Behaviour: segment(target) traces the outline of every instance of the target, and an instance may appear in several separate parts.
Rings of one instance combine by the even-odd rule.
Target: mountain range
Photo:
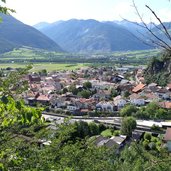
[[[52,23],[42,22],[35,25],[33,27],[25,24],[14,18],[13,16],[9,15],[0,14],[0,18],[3,20],[0,24],[0,53],[12,50],[12,49],[21,47],[25,46],[42,49],[61,52],[63,51],[70,52],[109,52],[118,51],[139,50],[150,49],[153,47],[145,45],[138,37],[138,32],[142,33],[141,37],[151,37],[146,32],[146,30],[144,30],[135,23],[131,23],[126,20],[120,21],[105,21],[101,22],[93,19],[83,20],[73,19],[65,21],[59,21]],[[167,37],[158,29],[162,26],[158,25],[157,27],[153,28],[153,24],[150,24],[150,28],[158,35],[163,38]],[[170,23],[164,23],[169,31],[170,31]]]
[[[0,18],[2,18],[2,22],[0,24],[0,51],[1,53],[4,52],[12,50],[12,49],[20,47],[25,46],[42,49],[49,50],[58,51],[62,51],[61,47],[56,43],[48,37],[36,29],[19,21],[10,15],[8,15],[0,14]]]
[[[140,50],[149,49],[152,48],[146,45],[133,34],[138,27],[139,26],[133,27],[133,24],[126,27],[126,23],[124,24],[113,22],[101,22],[91,19],[87,20],[83,20],[71,19],[72,20],[64,21],[59,21],[49,24],[40,23],[34,26],[37,29],[60,45],[63,49],[69,52],[106,52],[119,51],[136,50]]]

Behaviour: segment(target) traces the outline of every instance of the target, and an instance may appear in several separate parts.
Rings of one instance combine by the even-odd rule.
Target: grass
[[[102,136],[107,137],[111,137],[113,135],[111,129],[107,129],[102,132],[101,133]]]
[[[77,63],[75,64],[69,64],[59,63],[61,64],[55,63],[36,63],[32,65],[34,67],[30,70],[35,72],[37,71],[41,71],[39,70],[45,69],[50,72],[51,71],[57,71],[70,70],[74,70],[79,69],[79,68],[88,66],[88,64]],[[20,63],[10,63],[6,64],[7,63],[3,64],[0,64],[0,68],[5,68],[9,67],[14,68],[22,68],[26,66],[26,64],[22,63],[24,64]]]
[[[159,50],[154,49],[152,50],[129,51],[115,52],[104,53],[90,54],[78,54],[54,52],[43,50],[32,48],[24,47],[22,48],[12,50],[14,51],[7,52],[3,54],[0,54],[0,62],[5,63],[11,63],[13,62],[19,65],[19,63],[30,63],[42,63],[43,65],[37,66],[36,65],[38,64],[35,64],[36,67],[34,67],[35,71],[40,70],[41,70],[43,66],[44,65],[48,64],[47,65],[47,68],[43,68],[43,69],[47,69],[49,71],[58,70],[65,70],[65,68],[70,69],[68,70],[73,70],[77,67],[78,63],[90,63],[95,66],[97,64],[101,64],[105,66],[112,66],[116,64],[120,64],[127,65],[125,64],[138,65],[142,65],[140,64],[146,65],[151,58],[159,53]],[[60,66],[52,65],[49,66],[48,62],[51,63],[61,63],[61,65]],[[64,66],[64,63],[74,63],[73,66]]]

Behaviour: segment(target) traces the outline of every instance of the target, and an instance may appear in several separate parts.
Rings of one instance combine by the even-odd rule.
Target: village
[[[143,76],[143,69],[127,68],[126,67],[114,69],[111,67],[93,68],[87,67],[89,68],[83,68],[79,70],[73,71],[63,71],[52,73],[41,73],[39,74],[35,73],[28,75],[29,86],[29,90],[25,92],[23,96],[27,104],[33,106],[37,104],[41,104],[47,107],[52,111],[57,111],[61,109],[66,112],[70,113],[74,115],[81,115],[90,114],[96,111],[103,112],[103,114],[107,113],[115,116],[119,110],[123,108],[125,105],[130,104],[137,106],[144,106],[151,102],[156,102],[163,108],[167,109],[171,109],[171,83],[164,87],[159,87],[156,83],[152,83],[148,85],[145,84]]]
[[[143,116],[137,122],[138,127],[146,127],[151,128],[156,126],[160,128],[164,127],[164,135],[163,142],[167,144],[170,152],[171,148],[169,143],[170,141],[171,125],[169,121],[164,122],[164,118],[171,119],[170,112],[166,113],[165,110],[170,111],[171,107],[171,83],[164,87],[159,86],[154,82],[146,86],[143,75],[143,68],[127,67],[113,68],[115,67],[101,67],[97,68],[93,67],[87,67],[74,71],[60,71],[51,73],[47,73],[45,70],[41,72],[29,74],[27,77],[29,84],[29,90],[23,93],[23,97],[26,103],[31,106],[43,106],[46,113],[60,114],[67,116],[87,117],[91,117],[92,121],[96,121],[98,117],[103,117],[107,118],[114,117],[119,117],[122,110],[129,105],[134,106],[138,109],[142,107],[145,107],[152,103],[156,103],[164,111],[160,110],[162,115],[152,119],[156,120],[158,121],[145,121],[149,119]],[[106,137],[99,135],[95,141],[96,146],[100,146],[104,145],[111,148],[113,145],[117,145],[119,149],[124,147],[124,145],[130,143],[130,137],[122,135],[117,133],[116,136]],[[132,141],[140,141],[146,132],[146,130],[141,131],[136,131],[132,132]],[[54,120],[60,121],[61,117],[54,117]],[[156,139],[160,134],[155,133],[152,131]],[[165,118],[163,114],[167,115]],[[107,123],[110,124],[111,120]],[[104,123],[103,119],[102,123]]]

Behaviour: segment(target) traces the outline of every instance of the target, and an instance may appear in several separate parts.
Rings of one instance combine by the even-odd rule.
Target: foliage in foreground
[[[57,125],[56,124],[57,130],[47,129],[47,124],[41,121],[40,117],[41,117],[39,110],[24,106],[21,102],[16,102],[11,98],[7,98],[7,101],[1,101],[0,106],[1,113],[0,134],[0,171],[10,170],[17,171],[33,170],[37,171],[42,170],[61,170],[84,171],[82,170],[91,171],[110,171],[119,170],[123,171],[125,170],[129,171],[152,170],[169,170],[171,169],[168,161],[171,161],[171,158],[165,150],[161,149],[160,152],[154,150],[148,151],[141,145],[133,144],[129,147],[126,147],[119,155],[115,148],[98,147],[94,146],[93,139],[88,137],[98,134],[98,127],[91,124],[90,125],[79,122],[72,124],[67,119],[63,124]],[[41,145],[40,140],[51,141],[50,145],[45,146]],[[4,120],[3,116],[11,119]]]
[[[140,144],[133,144],[129,147],[126,148],[118,154],[116,148],[96,147],[93,142],[94,138],[90,137],[99,134],[103,129],[103,127],[99,125],[83,123],[84,122],[78,122],[71,124],[69,120],[65,121],[63,124],[55,125],[57,129],[49,129],[49,125],[41,120],[41,109],[32,108],[24,105],[24,103],[16,98],[20,92],[16,83],[17,79],[11,78],[14,75],[10,75],[5,79],[3,79],[1,83],[0,114],[0,171],[28,171],[32,170],[37,171],[59,170],[72,171],[115,171],[113,170],[128,171],[155,170],[160,171],[171,170],[171,167],[169,163],[171,160],[171,156],[162,148],[158,151],[152,149],[148,151]],[[23,73],[22,71],[20,74],[14,73],[19,79]],[[42,142],[49,142],[49,145],[43,145]],[[149,139],[147,135],[145,139]]]

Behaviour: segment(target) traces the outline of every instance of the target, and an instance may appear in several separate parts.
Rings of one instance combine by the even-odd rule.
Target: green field
[[[74,70],[79,69],[79,68],[88,66],[88,64],[82,64],[80,63],[76,64],[78,63],[74,64],[66,64],[62,63],[64,64],[60,63],[61,64],[55,63],[39,63],[31,65],[34,67],[30,70],[33,71],[39,71],[43,69],[46,69],[48,71],[55,71],[70,70]],[[7,63],[3,64],[0,64],[0,68],[5,68],[9,67],[14,68],[21,68],[26,67],[26,64],[16,63],[10,63],[6,64]]]
[[[14,49],[13,51],[4,53],[5,54],[0,54],[0,63],[5,63],[9,65],[16,63],[15,65],[26,63],[33,63],[36,65],[40,64],[40,67],[38,65],[37,68],[41,68],[42,66],[46,66],[47,64],[47,70],[51,70],[49,71],[56,70],[71,69],[79,67],[77,63],[91,63],[92,65],[101,64],[108,64],[113,65],[117,64],[130,65],[145,65],[150,61],[152,57],[157,56],[160,54],[160,50],[155,49],[151,50],[130,51],[116,52],[100,53],[88,54],[82,53],[84,54],[78,53],[61,53],[31,48],[23,47],[25,48]],[[49,64],[51,63],[56,63],[61,65],[58,66]],[[73,64],[71,67],[67,66],[71,64]],[[35,66],[35,70],[37,70],[36,68]]]

